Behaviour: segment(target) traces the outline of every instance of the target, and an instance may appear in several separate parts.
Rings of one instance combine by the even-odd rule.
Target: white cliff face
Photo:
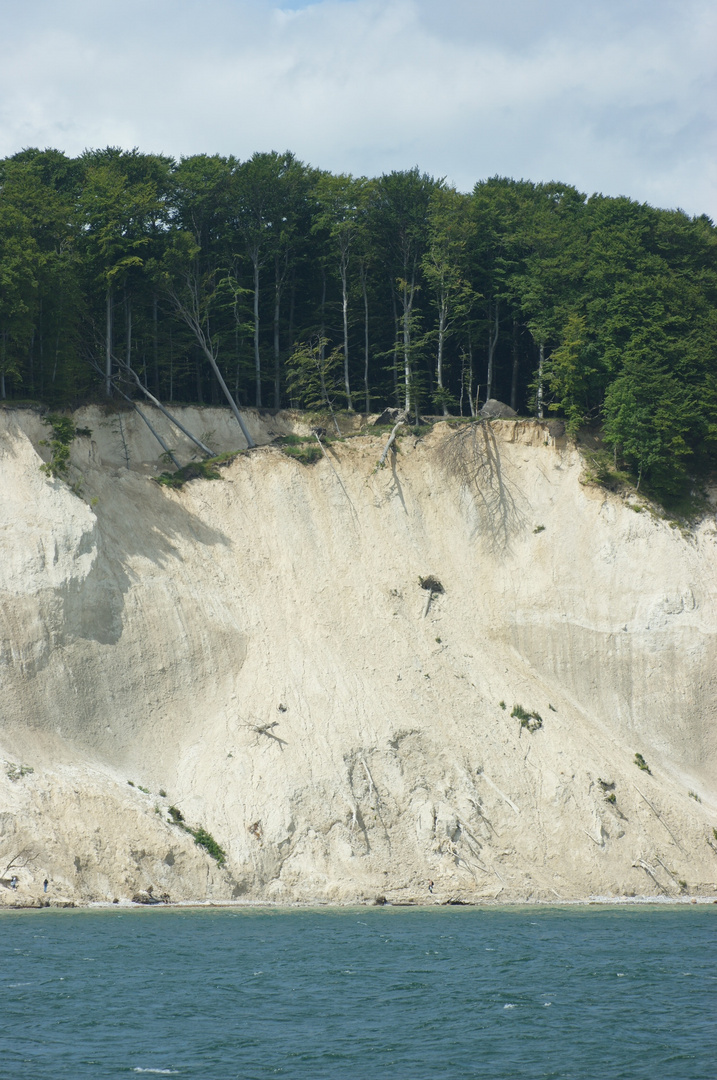
[[[39,471],[45,429],[32,412],[0,412],[0,761],[0,797],[0,872],[17,850],[29,858],[18,874],[23,897],[38,896],[48,876],[50,895],[79,900],[125,898],[150,885],[176,899],[391,900],[549,900],[611,895],[714,891],[717,877],[717,745],[717,530],[712,516],[691,535],[601,489],[581,484],[578,452],[535,422],[498,420],[475,429],[437,425],[426,438],[404,437],[390,467],[376,472],[382,439],[362,436],[331,445],[326,458],[307,468],[267,445],[234,460],[216,481],[194,480],[178,492],[160,488],[151,478],[160,466],[139,418],[85,409],[76,419],[94,434],[73,444],[73,479],[83,475],[81,498]],[[239,429],[223,410],[183,410],[184,422],[219,450],[241,448]],[[223,869],[167,818],[170,804],[180,808],[190,826],[207,828],[228,855]],[[289,414],[264,419],[249,413],[252,434],[260,443],[301,423]],[[510,715],[516,703],[541,715],[543,726],[531,733]],[[185,461],[189,444],[152,416]],[[445,591],[429,594],[418,578],[438,577]],[[645,756],[651,775],[634,765],[635,751]],[[0,903],[20,899],[0,883]]]

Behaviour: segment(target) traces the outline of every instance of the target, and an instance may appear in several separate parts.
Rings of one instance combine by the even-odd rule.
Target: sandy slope
[[[0,904],[38,896],[48,875],[50,896],[86,901],[128,897],[150,884],[174,898],[350,901],[365,899],[567,899],[597,894],[623,895],[714,891],[717,873],[717,529],[711,516],[690,536],[604,490],[582,484],[577,451],[534,421],[502,421],[462,431],[439,424],[424,439],[404,438],[390,468],[374,471],[383,439],[364,436],[331,446],[329,459],[307,468],[267,445],[236,459],[216,482],[196,481],[173,493],[150,479],[160,466],[152,439],[136,417],[87,409],[76,417],[94,433],[73,446],[74,476],[83,476],[82,498],[39,472],[45,428],[31,411],[0,411],[0,760],[35,770],[14,780],[0,772],[0,869],[20,849],[33,855],[16,892],[0,885]],[[220,450],[243,445],[235,423],[224,410],[185,409],[183,420]],[[170,803],[210,832],[229,854],[224,870],[166,817]],[[261,443],[301,422],[291,415],[250,415],[253,434]],[[543,727],[531,734],[509,715],[517,702],[543,716]],[[429,599],[418,578],[432,573],[446,591]],[[615,805],[608,803],[598,779],[614,784]],[[636,750],[645,755],[651,776],[632,763]],[[187,443],[171,434],[171,444],[187,460]]]

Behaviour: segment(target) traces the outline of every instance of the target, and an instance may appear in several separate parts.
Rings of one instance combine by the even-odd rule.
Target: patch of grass
[[[695,791],[691,790],[688,791],[688,796],[698,802],[701,802],[701,798]]]
[[[196,844],[204,849],[211,857],[215,859],[220,867],[224,867],[226,860],[226,852],[211,835],[208,831],[201,826],[193,828],[185,823],[184,814],[175,806],[169,806],[168,811],[173,823],[193,837]]]
[[[638,752],[636,752],[634,758],[634,762],[641,770],[646,772],[651,775],[651,771],[643,756]]]
[[[127,782],[129,786],[130,786],[134,788],[135,786],[134,782],[130,780],[127,781]]]
[[[216,480],[222,478],[218,468],[227,465],[243,454],[245,451],[229,451],[210,458],[191,462],[174,472],[165,471],[153,479],[162,486],[179,489],[187,482],[195,479]]]
[[[499,703],[499,707],[503,710],[507,709],[506,708],[506,704],[504,700],[501,700]]]
[[[30,766],[21,764],[19,766],[12,762],[6,762],[6,777],[12,782],[34,773],[34,768]]]
[[[220,867],[224,867],[226,860],[226,852],[211,835],[202,826],[195,830],[189,829],[188,830],[194,838],[196,844],[205,849],[210,856],[215,859]]]
[[[166,798],[166,792],[164,789],[160,789],[158,795],[162,798]]]
[[[321,447],[314,441],[313,445],[293,446],[282,447],[282,452],[287,456],[306,466],[316,463],[323,455]]]
[[[545,526],[543,525],[539,525],[534,528],[533,532],[534,534],[538,534],[545,530]]]
[[[686,892],[688,888],[687,882],[683,879],[679,879],[678,882],[679,887],[682,892]]]
[[[520,721],[521,728],[525,728],[531,733],[539,729],[543,726],[543,719],[537,711],[528,711],[521,705],[515,704],[510,715]]]
[[[138,789],[144,793],[149,795],[150,793],[149,789],[146,788],[141,785],[137,785]]]
[[[606,794],[605,798],[608,803],[615,805],[616,803],[616,794],[613,792],[609,792],[611,793]]]

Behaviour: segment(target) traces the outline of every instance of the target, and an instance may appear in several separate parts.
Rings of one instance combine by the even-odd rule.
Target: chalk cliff
[[[385,469],[375,469],[386,436],[359,435],[334,444],[317,464],[305,466],[267,444],[234,459],[215,481],[196,479],[177,492],[157,485],[157,446],[137,415],[86,408],[75,418],[93,434],[72,444],[72,481],[82,478],[80,493],[40,472],[47,430],[32,410],[0,410],[0,904],[43,896],[81,901],[126,899],[149,887],[174,899],[306,901],[500,901],[715,892],[717,874],[717,529],[713,513],[688,534],[628,499],[580,481],[585,468],[576,449],[541,422],[502,419],[458,428],[438,423],[423,437],[405,436]],[[218,450],[242,448],[241,434],[227,411],[186,408],[182,420]],[[258,443],[302,427],[301,416],[246,414]],[[167,814],[179,807],[189,827],[206,829],[227,853],[223,868]],[[184,461],[191,446],[158,414],[153,419]],[[522,726],[515,705],[542,718]],[[432,575],[443,591],[421,587]],[[637,751],[651,770],[637,768]]]

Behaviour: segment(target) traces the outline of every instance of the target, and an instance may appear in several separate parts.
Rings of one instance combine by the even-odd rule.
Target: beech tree
[[[257,153],[246,161],[201,153],[175,162],[166,157],[109,147],[71,158],[57,150],[29,148],[0,162],[0,393],[11,400],[30,395],[57,409],[102,391],[174,401],[226,401],[240,416],[239,401],[279,406],[301,399],[294,345],[314,339],[320,364],[339,365],[341,389],[323,395],[348,407],[384,405],[464,411],[467,390],[473,414],[480,394],[497,396],[522,412],[564,416],[571,434],[587,421],[601,422],[614,453],[643,486],[666,497],[680,488],[690,470],[712,468],[717,450],[717,235],[711,219],[579,191],[570,185],[491,177],[465,196],[413,168],[369,179],[316,171],[289,153]]]

